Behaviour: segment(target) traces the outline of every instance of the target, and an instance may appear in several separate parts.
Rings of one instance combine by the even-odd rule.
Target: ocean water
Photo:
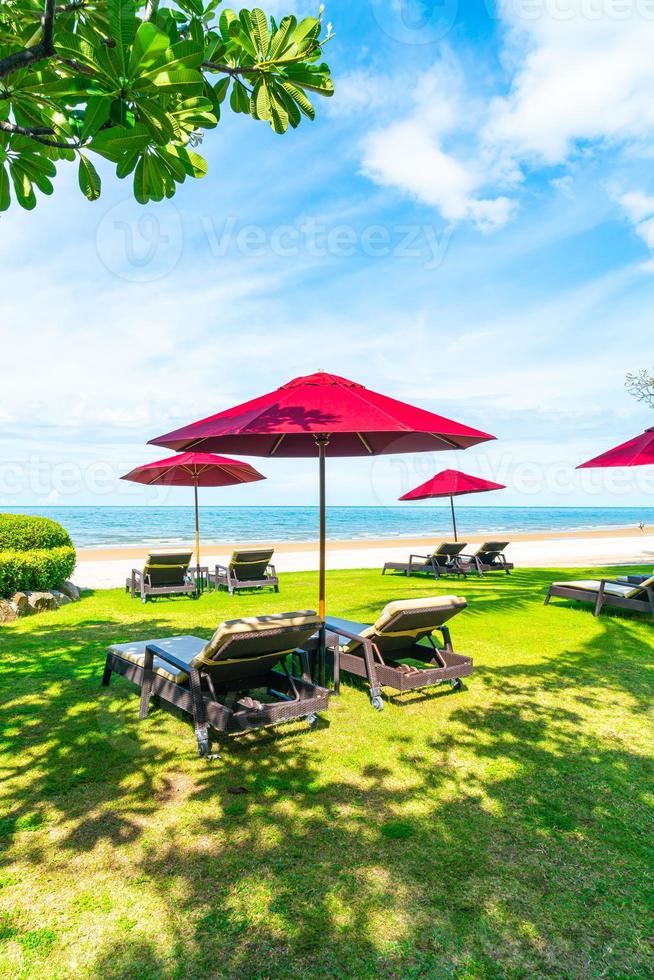
[[[76,546],[83,548],[136,545],[170,545],[192,541],[194,534],[194,512],[192,507],[90,507],[0,508],[4,512],[37,514],[57,520],[67,528]],[[552,508],[459,506],[456,511],[460,541],[469,533],[508,536],[515,532],[555,531],[636,527],[641,521],[648,525],[654,524],[654,508]],[[218,542],[301,541],[316,540],[318,535],[318,508],[308,507],[200,507],[201,537],[205,545]],[[434,536],[451,537],[450,506],[327,507],[328,537],[334,540]]]

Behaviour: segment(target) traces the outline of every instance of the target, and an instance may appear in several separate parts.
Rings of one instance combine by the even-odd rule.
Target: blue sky
[[[654,5],[645,0],[444,0],[432,4],[409,0],[336,1],[325,9],[336,33],[327,50],[337,90],[333,100],[317,100],[318,119],[281,138],[264,124],[228,115],[204,140],[209,176],[184,185],[172,202],[143,208],[131,201],[129,187],[104,168],[104,196],[92,206],[77,192],[75,171],[62,164],[55,194],[31,213],[13,211],[1,219],[3,385],[0,391],[0,505],[184,503],[184,491],[150,491],[117,482],[122,471],[162,455],[147,439],[322,368],[492,432],[499,441],[464,453],[397,459],[331,461],[329,495],[332,503],[385,504],[438,469],[453,466],[509,484],[510,489],[487,503],[522,505],[642,505],[654,500],[654,473],[642,469],[631,474],[574,470],[575,464],[654,424],[652,411],[632,400],[622,387],[626,372],[653,365],[654,246]],[[316,492],[314,461],[260,461],[267,483],[206,494],[207,502],[231,504],[314,504]],[[314,4],[287,5],[274,0],[269,12],[315,13]]]

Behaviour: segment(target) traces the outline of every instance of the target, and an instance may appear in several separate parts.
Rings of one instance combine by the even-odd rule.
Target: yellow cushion
[[[362,631],[361,635],[374,641],[380,650],[397,650],[412,646],[420,639],[430,635],[447,620],[467,606],[466,598],[460,596],[448,595],[393,601],[387,604],[374,624]],[[345,649],[348,652],[358,646],[360,641],[356,640],[349,643]],[[393,622],[392,630],[386,628]],[[424,610],[424,615],[419,614]]]

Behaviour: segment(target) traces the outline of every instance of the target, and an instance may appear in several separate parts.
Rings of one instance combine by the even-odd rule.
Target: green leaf
[[[145,204],[149,202],[149,179],[148,156],[144,154],[139,159],[134,174],[134,194],[138,203]]]
[[[0,212],[7,211],[11,203],[10,186],[9,178],[5,164],[3,162],[0,166]]]
[[[36,205],[36,198],[30,178],[18,161],[12,160],[9,165],[16,198],[20,206],[27,210],[32,210]]]
[[[136,6],[133,0],[107,0],[107,9],[110,33],[116,44],[115,48],[108,48],[107,51],[114,51],[118,57],[118,61],[123,72],[126,70],[126,54],[136,34]]]
[[[253,106],[255,110],[252,115],[261,120],[266,120],[270,119],[271,111],[271,96],[265,79],[261,79],[255,87],[252,97]]]
[[[289,117],[285,107],[281,100],[271,93],[271,125],[274,131],[279,134],[285,133],[288,127]]]
[[[219,105],[223,102],[229,88],[230,81],[230,77],[226,77],[217,82],[213,88],[213,92],[216,101]]]
[[[174,117],[163,110],[157,102],[151,99],[141,98],[138,104],[139,117],[146,125],[155,141],[162,144],[168,143],[172,138],[180,138],[181,132]]]
[[[290,41],[290,36],[297,26],[296,18],[292,16],[288,16],[283,18],[278,29],[273,37],[269,55],[270,60],[275,60],[284,50],[286,46]]]
[[[266,16],[260,8],[254,8],[251,13],[252,24],[253,30],[262,58],[266,59],[270,45],[270,36]]]
[[[309,119],[315,119],[315,109],[303,90],[294,85],[290,82],[285,80],[281,82],[281,87],[288,95],[298,105],[300,109]]]
[[[95,201],[100,197],[101,191],[101,179],[94,166],[86,155],[79,153],[79,171],[78,175],[80,188],[89,201]]]
[[[125,154],[119,162],[116,169],[116,173],[118,178],[122,179],[132,173],[140,157],[140,153],[137,151],[132,151]]]
[[[160,71],[158,68],[149,81],[161,92],[171,92],[185,97],[198,96],[202,94],[204,82],[202,76],[199,72],[188,69],[183,69],[171,71]]]
[[[145,22],[140,25],[137,31],[131,51],[128,68],[129,77],[134,77],[139,70],[154,63],[170,46],[170,41],[168,35],[162,31],[151,22]]]
[[[230,97],[230,106],[235,113],[249,113],[250,109],[250,100],[249,95],[245,87],[239,80],[235,78]]]
[[[88,100],[82,128],[80,136],[83,141],[97,132],[109,118],[112,102],[112,98],[105,96],[95,96]]]

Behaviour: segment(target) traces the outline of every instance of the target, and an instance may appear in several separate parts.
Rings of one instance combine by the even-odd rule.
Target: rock
[[[69,597],[62,592],[53,589],[49,591],[53,597],[58,608],[59,607],[65,605],[69,604],[73,601]]]
[[[75,602],[80,600],[80,589],[70,581],[66,581],[59,586],[59,591],[69,598],[71,601]]]
[[[9,601],[0,598],[0,623],[6,623],[15,621],[18,617],[17,613],[13,606]]]
[[[48,592],[31,592],[28,594],[29,604],[32,610],[37,613],[56,608],[56,601],[53,595]]]
[[[17,616],[20,617],[30,615],[32,611],[27,594],[23,592],[17,592],[8,598]]]

